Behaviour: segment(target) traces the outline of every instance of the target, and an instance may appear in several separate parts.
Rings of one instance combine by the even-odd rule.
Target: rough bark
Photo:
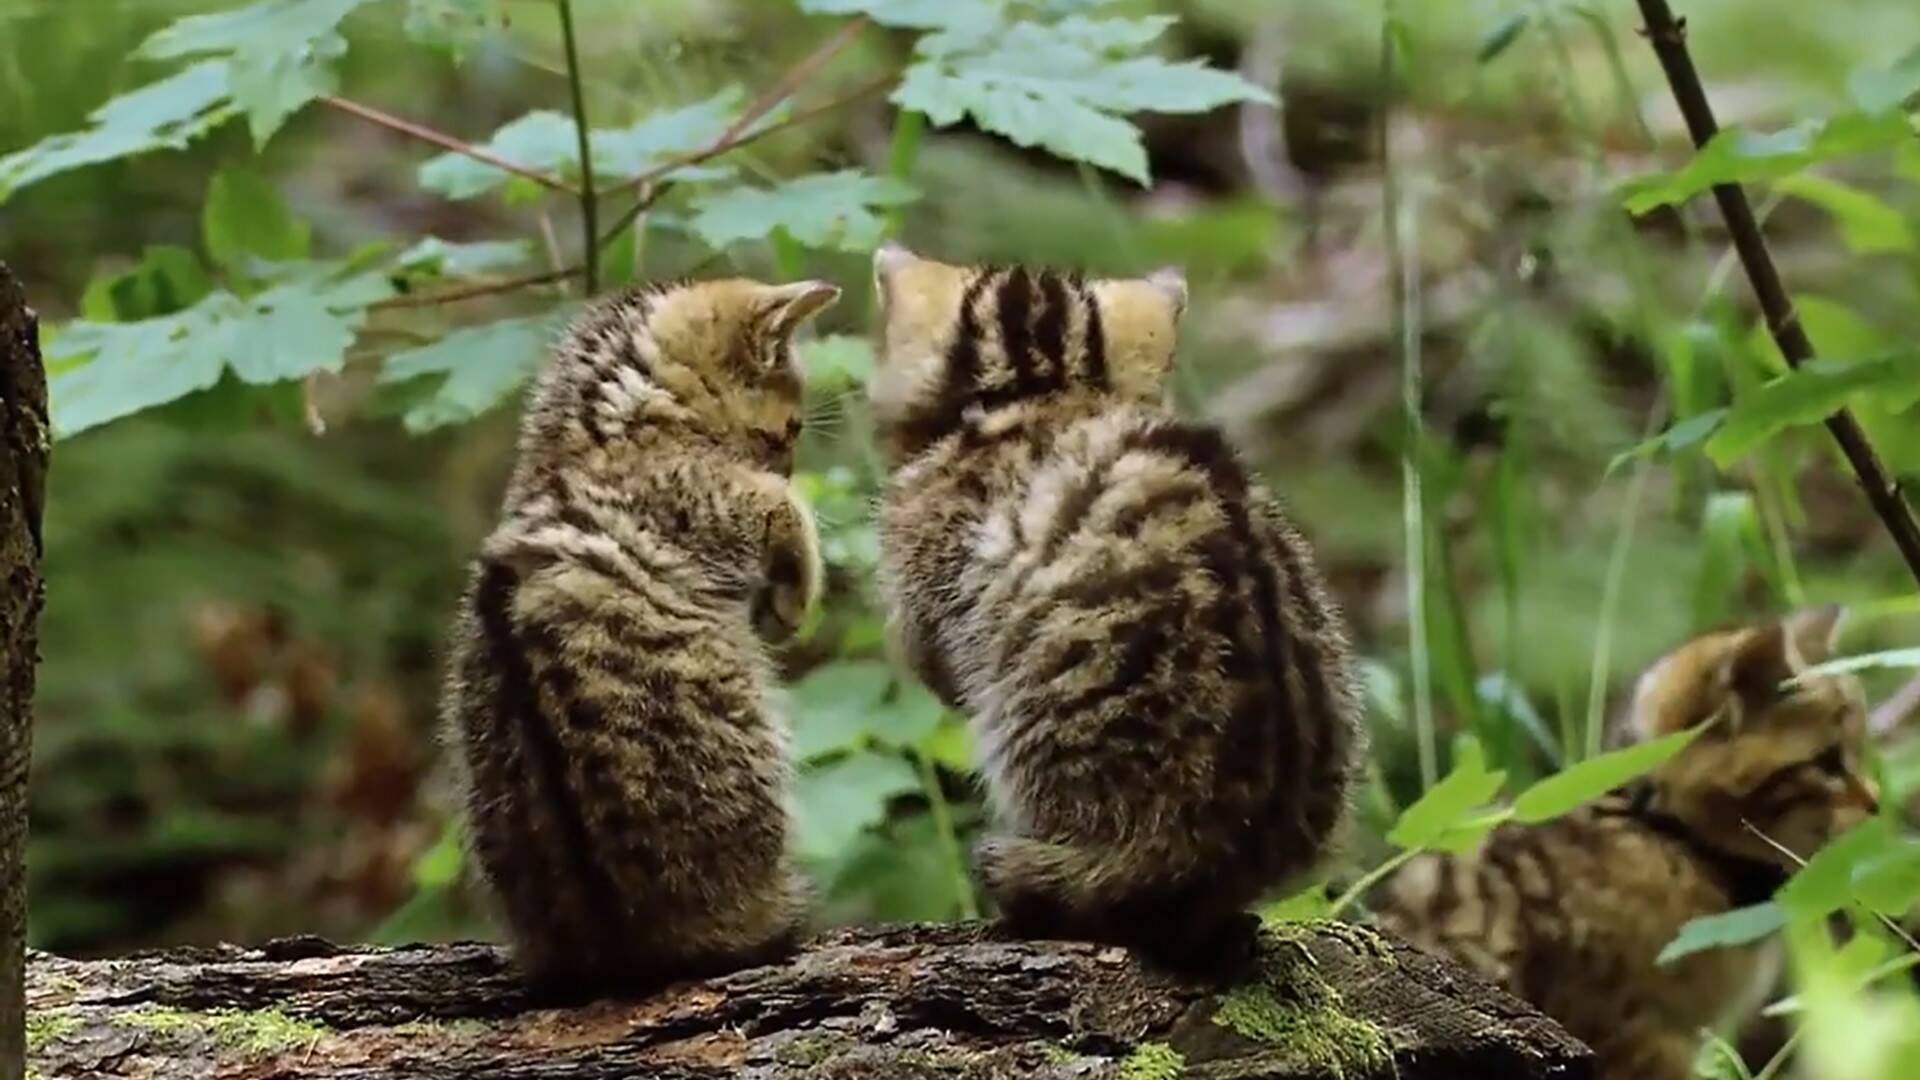
[[[9,267],[0,262],[0,575],[6,583],[0,595],[0,1080],[20,1080],[25,1042],[22,989],[26,907],[24,879],[31,711],[38,655],[37,622],[44,592],[40,572],[42,510],[49,442],[46,378],[39,350],[37,321]]]
[[[471,944],[383,949],[339,948],[314,938],[280,941],[259,949],[180,950],[107,961],[79,961],[34,954],[29,970],[33,1068],[40,1077],[352,1078],[356,1080],[605,1080],[630,1077],[693,1080],[721,1077],[1052,1078],[1372,1078],[1488,1080],[1590,1077],[1588,1052],[1549,1020],[1477,978],[1397,941],[1340,924],[1303,924],[1263,938],[1259,973],[1234,987],[1207,986],[1145,969],[1123,950],[1073,943],[1011,941],[981,923],[835,932],[814,941],[788,962],[673,988],[645,1000],[546,1008],[528,1000],[499,949]]]

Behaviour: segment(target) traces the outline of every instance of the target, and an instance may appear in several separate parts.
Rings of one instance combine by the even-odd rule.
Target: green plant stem
[[[1815,358],[1813,345],[1795,310],[1743,187],[1731,183],[1714,186],[1712,190],[1770,331],[1788,364],[1796,369]],[[1916,583],[1920,585],[1920,524],[1851,411],[1843,408],[1827,418],[1825,424],[1840,448],[1866,498],[1894,542]],[[1704,148],[1720,131],[1687,47],[1685,27],[1675,19],[1666,0],[1638,0],[1647,38],[1659,60],[1696,147]]]
[[[1763,1067],[1760,1072],[1754,1075],[1753,1080],[1773,1080],[1791,1059],[1803,1035],[1803,1029],[1795,1029]]]
[[[581,172],[580,201],[584,250],[581,262],[587,296],[592,296],[597,290],[599,273],[598,258],[599,249],[598,206],[591,149],[591,132],[584,97],[581,65],[578,51],[571,0],[556,0],[563,35],[568,78],[575,122]]]
[[[1652,470],[1652,458],[1643,457],[1636,461],[1629,482],[1621,524],[1611,549],[1605,574],[1589,684],[1583,757],[1593,757],[1601,751],[1605,722],[1604,711],[1611,667],[1613,634],[1620,596],[1625,582],[1627,565],[1636,532],[1640,508]],[[1649,412],[1641,441],[1652,438],[1661,428],[1667,411],[1662,404]]]
[[[912,110],[902,109],[896,112],[894,127],[889,153],[888,175],[895,180],[908,183],[914,170],[927,125],[925,114]],[[903,206],[893,206],[887,210],[885,218],[885,235],[889,237],[897,236],[905,212]]]
[[[966,857],[954,826],[950,808],[943,791],[935,765],[927,755],[916,750],[914,754],[932,818],[951,872],[961,916],[967,920],[978,919],[980,914],[968,870]]]
[[[1355,902],[1371,888],[1421,852],[1422,849],[1415,848],[1400,851],[1360,877],[1331,904],[1328,914],[1328,918],[1336,918],[1348,907]]]
[[[1402,448],[1404,538],[1406,551],[1407,597],[1414,714],[1423,791],[1438,781],[1438,759],[1426,609],[1425,531],[1419,451],[1423,440],[1420,301],[1418,268],[1409,251],[1418,249],[1406,235],[1414,231],[1415,215],[1404,203],[1399,171],[1391,152],[1391,108],[1383,108],[1379,129],[1379,151],[1383,173],[1382,195],[1385,238],[1394,294],[1394,318],[1402,372],[1401,389],[1405,443]],[[1396,71],[1394,26],[1398,15],[1390,0],[1382,26],[1381,83],[1383,101],[1391,95]]]

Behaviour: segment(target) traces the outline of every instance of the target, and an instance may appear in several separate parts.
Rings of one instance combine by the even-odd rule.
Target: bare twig
[[[598,205],[591,151],[591,133],[584,100],[582,73],[570,0],[556,0],[563,34],[566,62],[576,129],[581,175],[580,201],[584,250],[582,257],[586,293],[590,296],[597,291],[598,277],[599,233],[597,219]]]
[[[417,293],[391,297],[368,305],[369,310],[386,310],[433,306],[516,291],[526,288],[570,279],[583,273],[583,267],[577,265],[558,270],[525,275],[488,282],[477,282],[428,293]]]
[[[863,14],[851,19],[813,51],[799,61],[756,99],[714,140],[716,144],[730,142],[788,98],[802,85],[856,39],[870,23],[870,17]]]
[[[1920,707],[1920,676],[1915,676],[1874,709],[1869,718],[1869,730],[1876,738],[1888,736],[1899,729]]]
[[[522,165],[434,129],[408,121],[377,109],[333,94],[323,94],[317,100],[335,109],[415,139],[476,160],[554,190],[571,194],[577,193],[573,185],[560,178]]]
[[[1737,184],[1714,185],[1713,193],[1772,335],[1788,363],[1796,369],[1814,358],[1814,349],[1778,273],[1744,190]],[[1920,584],[1920,527],[1900,489],[1888,473],[1859,424],[1849,411],[1842,408],[1824,421],[1847,460],[1867,498],[1894,541],[1916,582]],[[1656,53],[1696,147],[1704,148],[1720,129],[1687,48],[1684,23],[1675,19],[1666,0],[1638,0],[1646,35]]]

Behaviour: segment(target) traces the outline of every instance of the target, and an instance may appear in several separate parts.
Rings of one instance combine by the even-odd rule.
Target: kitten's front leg
[[[761,483],[766,507],[761,552],[761,578],[755,587],[752,600],[752,613],[756,629],[770,640],[784,640],[796,633],[820,595],[824,573],[814,519],[790,482],[766,473]]]

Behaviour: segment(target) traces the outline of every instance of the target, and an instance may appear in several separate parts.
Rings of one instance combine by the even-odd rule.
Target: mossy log
[[[786,963],[682,985],[643,1000],[548,1008],[529,1000],[500,949],[480,944],[348,949],[307,937],[258,948],[182,949],[95,962],[32,955],[28,979],[30,1071],[43,1080],[98,1077],[345,1078],[356,1080],[558,1080],[771,1078],[1195,1078],[1505,1080],[1591,1077],[1591,1055],[1553,1022],[1474,976],[1396,941],[1344,924],[1312,923],[1264,934],[1257,971],[1235,986],[1206,985],[1146,969],[1124,950],[1078,943],[1010,941],[988,925],[914,926],[835,932],[819,937]]]

